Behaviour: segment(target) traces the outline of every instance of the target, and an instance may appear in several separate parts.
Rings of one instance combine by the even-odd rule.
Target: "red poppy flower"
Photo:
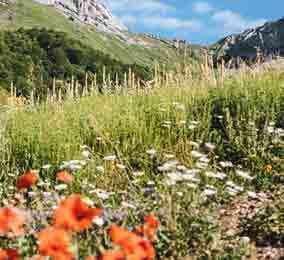
[[[127,259],[130,258],[144,260],[148,259],[146,260],[154,259],[155,257],[155,251],[150,241],[144,239],[136,234],[132,232],[130,232],[116,225],[112,225],[109,232],[111,238],[114,243],[120,246],[125,253],[127,257]]]
[[[18,178],[16,186],[18,190],[26,189],[31,187],[32,186],[37,182],[38,178],[37,172],[35,170],[32,170],[28,171]]]
[[[20,256],[17,250],[15,249],[0,249],[0,260],[19,260],[20,258]]]
[[[74,255],[70,249],[71,238],[70,234],[63,230],[52,227],[48,227],[41,231],[38,236],[38,246],[39,252],[41,256],[48,256],[55,260],[69,260],[74,259]]]
[[[150,241],[154,241],[155,239],[155,235],[156,231],[160,224],[157,218],[153,215],[149,215],[144,218],[145,224],[141,226],[136,228],[135,232],[139,235],[147,237]]]
[[[122,252],[124,251],[108,251],[103,254],[105,255],[102,255],[100,259],[103,260],[125,260],[126,258],[124,253]]]
[[[87,260],[97,260],[97,257],[93,256],[88,256],[84,259]]]
[[[66,183],[71,183],[73,181],[74,177],[66,171],[64,169],[63,171],[59,171],[56,175],[56,179],[59,181]]]
[[[82,200],[81,196],[77,194],[73,194],[61,202],[58,208],[54,211],[53,218],[55,226],[65,229],[70,230],[77,231],[81,231],[90,228],[92,224],[93,219],[100,215],[102,212],[102,210],[98,208],[91,208]]]
[[[11,232],[14,235],[19,235],[23,233],[23,227],[25,220],[25,215],[22,211],[15,208],[0,208],[0,234],[7,234]]]

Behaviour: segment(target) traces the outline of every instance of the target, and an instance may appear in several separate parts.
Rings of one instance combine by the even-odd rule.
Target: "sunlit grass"
[[[53,206],[59,197],[75,192],[84,194],[90,201],[104,210],[105,227],[114,222],[128,227],[137,225],[143,216],[152,212],[160,219],[161,225],[155,247],[159,258],[181,259],[190,255],[209,257],[225,256],[238,257],[244,255],[247,249],[241,243],[228,253],[219,234],[218,209],[238,196],[258,196],[258,191],[266,191],[279,182],[278,176],[281,171],[281,159],[283,155],[283,111],[284,97],[283,86],[284,80],[280,71],[259,73],[257,77],[250,75],[235,76],[215,85],[202,80],[186,82],[150,90],[125,92],[120,94],[88,96],[63,102],[50,102],[37,106],[30,105],[21,107],[11,113],[5,128],[1,154],[1,166],[2,196],[10,200],[14,195],[14,185],[17,176],[29,169],[39,169],[40,185],[34,188],[23,205],[28,208],[47,208]],[[101,252],[101,248],[109,245],[108,239],[97,236],[97,232],[104,235],[105,228],[97,231],[79,235],[76,240],[77,251],[83,256]],[[74,176],[74,181],[67,185],[59,184],[56,173],[64,168]],[[41,199],[46,191],[57,198],[50,198],[45,202]],[[28,255],[34,248],[28,246],[24,254]],[[44,216],[38,222],[45,223],[49,216]],[[29,244],[31,237],[27,237],[22,240]]]

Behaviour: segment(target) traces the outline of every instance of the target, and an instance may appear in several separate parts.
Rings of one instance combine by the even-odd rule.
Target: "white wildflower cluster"
[[[95,190],[90,191],[90,194],[94,194],[95,195],[102,200],[107,200],[116,193],[112,192],[108,192],[104,190],[99,189],[95,189]]]
[[[193,130],[197,128],[199,124],[199,121],[190,121],[188,127],[189,130]]]
[[[226,184],[226,189],[227,193],[231,196],[235,196],[244,191],[244,187],[238,185],[231,181],[227,181]]]
[[[81,169],[82,169],[83,166],[86,166],[87,163],[86,160],[71,160],[69,161],[63,161],[59,168],[59,169],[63,170],[64,169],[68,170],[72,172],[77,171]]]
[[[242,177],[242,178],[250,181],[251,180],[253,180],[253,178],[250,174],[249,172],[240,170],[236,170],[235,172],[237,176]]]
[[[173,102],[172,105],[173,105],[175,109],[182,111],[185,111],[186,109],[184,104],[177,102]]]

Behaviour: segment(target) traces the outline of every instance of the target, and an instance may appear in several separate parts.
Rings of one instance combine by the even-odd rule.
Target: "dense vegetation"
[[[5,115],[7,123],[2,135],[0,175],[3,184],[0,188],[4,203],[10,202],[33,213],[31,221],[26,227],[27,233],[18,240],[2,240],[0,247],[17,247],[24,258],[37,252],[35,231],[50,223],[51,213],[49,209],[56,207],[56,201],[73,193],[83,193],[86,200],[104,211],[101,222],[90,229],[74,236],[72,250],[82,258],[87,255],[98,255],[113,246],[106,234],[112,222],[128,228],[137,226],[145,214],[154,213],[159,219],[161,224],[155,242],[157,259],[183,259],[194,255],[199,259],[239,259],[259,251],[262,239],[266,240],[265,246],[274,248],[281,257],[283,245],[283,188],[283,145],[284,127],[283,123],[284,109],[283,73],[277,71],[266,73],[239,73],[213,87],[206,81],[186,81],[145,92],[140,91],[135,94],[103,96],[95,95],[65,102],[55,102],[38,106],[25,106]],[[15,186],[16,179],[28,169],[39,169],[39,183],[24,194],[24,201],[17,202]],[[240,215],[241,227],[226,228],[226,223],[233,223],[240,211],[230,205],[236,201],[238,206],[249,210],[257,203],[258,209],[269,203],[272,208],[246,216]],[[62,186],[56,176],[60,169],[65,169],[74,177],[73,182]],[[265,200],[265,193],[271,199]]]
[[[102,82],[104,67],[107,67],[107,74],[110,74],[110,79],[115,80],[117,73],[119,79],[123,79],[123,74],[129,71],[130,68],[140,79],[148,79],[150,76],[150,69],[135,64],[131,65],[127,65],[85,45],[80,42],[67,37],[65,33],[42,29],[20,29],[16,31],[4,31],[0,32],[0,86],[8,90],[12,81],[19,94],[27,96],[33,89],[39,95],[46,93],[46,89],[51,86],[52,78],[68,80],[74,75],[74,78],[84,82],[87,71],[91,76],[96,72],[98,83]]]

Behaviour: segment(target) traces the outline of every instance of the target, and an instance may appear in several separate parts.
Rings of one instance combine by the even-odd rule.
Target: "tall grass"
[[[13,114],[7,125],[6,134],[7,145],[5,155],[5,160],[8,168],[15,166],[21,170],[34,167],[39,167],[46,163],[58,164],[63,160],[69,160],[79,155],[81,145],[89,145],[98,157],[107,153],[117,153],[120,157],[136,167],[142,162],[139,155],[152,147],[158,150],[173,152],[187,160],[190,149],[187,143],[191,140],[211,141],[219,144],[218,148],[222,157],[231,157],[236,160],[249,156],[265,156],[268,143],[263,132],[270,122],[275,122],[283,127],[283,93],[282,74],[277,72],[266,72],[258,77],[242,75],[227,80],[222,84],[214,86],[213,82],[199,81],[181,81],[181,85],[171,84],[167,87],[159,87],[149,90],[132,90],[112,95],[93,95],[79,99],[72,99],[65,102],[53,102],[40,105],[21,108]],[[198,127],[193,130],[188,129],[192,121],[200,121]],[[250,125],[259,129],[258,133],[250,133]],[[96,138],[103,138],[99,143]]]
[[[87,147],[92,159],[75,173],[75,180],[68,188],[68,192],[82,192],[97,201],[101,207],[113,210],[126,210],[121,201],[131,204],[126,212],[123,224],[127,225],[139,222],[139,217],[146,212],[155,212],[163,222],[156,247],[159,259],[184,259],[185,256],[194,255],[207,259],[233,257],[240,258],[245,252],[242,247],[228,254],[220,238],[216,210],[230,198],[226,181],[212,179],[206,175],[206,171],[225,171],[227,179],[242,187],[243,191],[265,189],[275,185],[274,175],[264,170],[271,167],[275,173],[282,171],[281,159],[283,155],[283,142],[279,139],[283,138],[284,96],[284,78],[281,70],[262,69],[258,72],[247,70],[232,74],[221,70],[213,70],[209,62],[201,68],[199,76],[194,76],[189,71],[162,77],[157,73],[155,79],[145,88],[131,87],[117,91],[110,87],[111,91],[103,93],[94,91],[85,96],[68,98],[63,101],[56,98],[57,94],[40,105],[34,104],[19,106],[10,115],[4,130],[0,156],[1,167],[2,195],[6,197],[17,176],[26,169],[41,169],[40,176],[46,183],[57,184],[54,175],[63,162],[82,158],[82,146]],[[166,182],[167,174],[158,168],[173,157],[181,168],[174,170],[173,174],[200,167],[200,162],[193,156],[192,151],[206,153],[202,158],[210,161],[199,172],[200,183],[188,185],[184,183],[173,185]],[[85,255],[102,247],[92,242],[107,244],[105,240],[98,242],[96,236],[89,234],[83,239],[78,239],[78,249]],[[100,200],[91,192],[94,188],[114,192],[114,197],[105,202]],[[244,180],[235,174],[237,169],[249,172],[253,181]],[[222,169],[220,161],[230,161],[234,164],[232,169]],[[217,192],[216,196],[205,199],[204,192],[209,189]],[[52,167],[47,170],[40,167],[50,163]],[[115,154],[115,159],[109,160],[104,157]],[[141,177],[137,177],[137,173],[142,172]]]

